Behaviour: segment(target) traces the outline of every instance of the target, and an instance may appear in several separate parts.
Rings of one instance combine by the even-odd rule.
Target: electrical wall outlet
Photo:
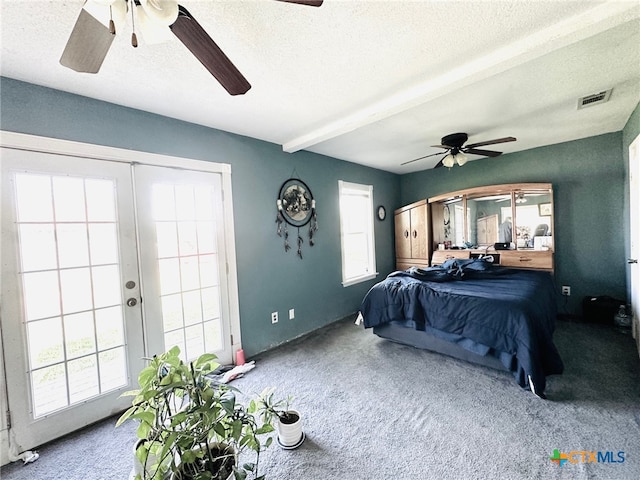
[[[271,316],[271,320],[272,324],[278,323],[278,312],[272,312]]]
[[[572,287],[564,285],[566,286],[562,286],[562,295],[565,296],[570,296],[571,294],[571,288]]]
[[[292,307],[290,310],[289,308],[289,319],[292,320],[295,318],[295,311]]]

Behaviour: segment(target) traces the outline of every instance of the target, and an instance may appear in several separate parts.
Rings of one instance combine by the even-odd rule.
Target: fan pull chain
[[[134,48],[138,48],[138,44],[137,37],[135,31],[134,8],[135,9],[134,5],[133,4],[131,9],[132,23],[132,30],[131,43]]]
[[[109,7],[110,11],[109,30],[112,36],[116,34],[116,32],[115,24],[113,20],[112,6],[110,5]]]

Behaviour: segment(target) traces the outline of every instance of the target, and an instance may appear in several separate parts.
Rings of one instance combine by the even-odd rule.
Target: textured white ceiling
[[[287,151],[308,150],[398,173],[432,168],[439,156],[401,166],[401,162],[440,151],[431,147],[444,135],[460,131],[469,133],[469,143],[513,135],[519,141],[485,148],[511,152],[621,130],[640,99],[640,1],[403,1],[325,0],[320,9],[266,0],[180,0],[253,85],[245,96],[231,97],[176,38],[160,45],[129,46],[129,26],[115,40],[98,75],[76,73],[58,64],[60,56],[84,1],[1,0],[1,75],[172,117],[276,143]],[[577,111],[578,97],[613,87],[609,103]]]

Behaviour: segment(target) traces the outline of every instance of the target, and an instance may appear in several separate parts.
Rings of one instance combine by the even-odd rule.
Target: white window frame
[[[342,285],[345,287],[369,280],[374,279],[378,274],[376,267],[374,220],[373,193],[373,186],[353,183],[340,180],[338,181],[339,197],[339,206],[342,205],[343,196],[350,195],[359,195],[367,198],[366,226],[366,230],[368,245],[368,267],[366,272],[353,276],[347,277],[346,272],[345,243],[345,237],[347,233],[352,233],[347,230],[342,213],[342,207],[340,206],[340,227],[342,270]]]

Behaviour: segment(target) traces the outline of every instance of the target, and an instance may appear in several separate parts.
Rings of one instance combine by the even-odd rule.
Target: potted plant
[[[290,396],[285,399],[276,400],[275,395],[275,387],[265,389],[258,397],[257,400],[251,400],[250,409],[259,412],[263,421],[268,424],[275,423],[278,434],[278,444],[283,448],[288,449],[292,449],[296,448],[302,444],[305,438],[302,426],[302,419],[300,413],[290,407],[293,400]]]
[[[194,361],[186,363],[181,360],[179,347],[174,347],[168,351],[151,359],[150,364],[141,371],[138,378],[140,388],[123,394],[133,396],[132,406],[119,417],[118,426],[128,419],[139,420],[137,435],[140,440],[136,445],[136,458],[139,463],[135,473],[136,480],[227,480],[264,479],[257,471],[261,451],[272,443],[271,436],[262,444],[260,438],[274,429],[264,416],[261,422],[249,408],[236,401],[237,389],[225,384],[214,384],[208,375],[219,366],[214,354],[204,354]],[[244,452],[255,454],[255,461],[239,464],[238,456]]]

